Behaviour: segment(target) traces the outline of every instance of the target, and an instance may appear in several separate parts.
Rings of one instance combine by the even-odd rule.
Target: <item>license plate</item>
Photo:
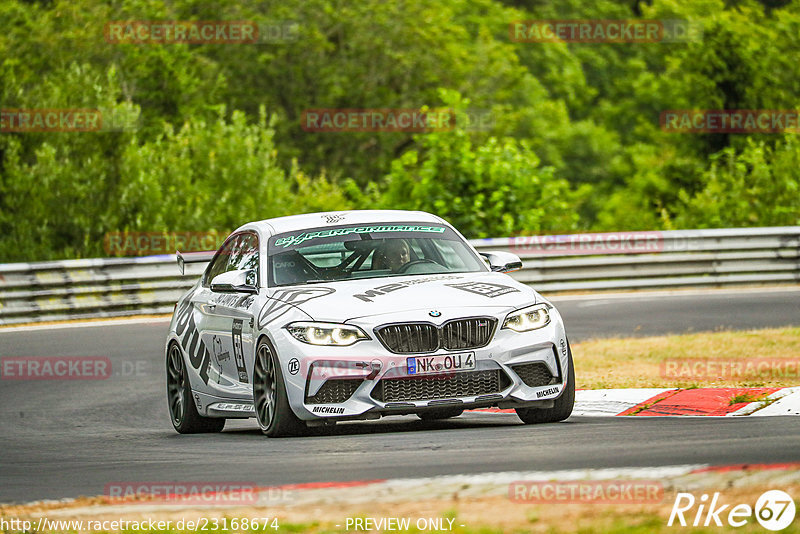
[[[454,371],[475,369],[475,358],[474,353],[463,353],[429,356],[425,356],[411,357],[407,358],[407,371],[409,375],[433,374]]]

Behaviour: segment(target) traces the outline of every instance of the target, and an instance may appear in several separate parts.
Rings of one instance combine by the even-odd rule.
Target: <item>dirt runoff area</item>
[[[790,519],[783,532],[800,532],[800,519],[795,518],[797,497],[800,493],[800,463],[722,467],[684,466],[446,476],[424,479],[401,479],[335,484],[313,484],[263,488],[236,495],[210,494],[190,497],[142,496],[120,500],[101,497],[0,506],[0,530],[7,532],[211,532],[441,532],[466,533],[521,532],[631,532],[708,531],[765,532],[764,522],[777,526]]]

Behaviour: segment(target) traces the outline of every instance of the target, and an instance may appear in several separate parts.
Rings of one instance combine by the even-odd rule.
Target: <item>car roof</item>
[[[280,217],[249,223],[240,227],[235,231],[248,230],[257,230],[272,235],[299,230],[329,226],[337,226],[355,224],[389,223],[394,222],[413,222],[448,223],[439,217],[429,213],[421,211],[391,210],[350,210],[313,213]]]

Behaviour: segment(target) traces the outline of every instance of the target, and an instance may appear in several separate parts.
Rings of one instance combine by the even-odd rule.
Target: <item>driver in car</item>
[[[383,268],[388,268],[396,273],[406,264],[411,260],[409,243],[404,239],[390,239],[383,244],[378,252]]]

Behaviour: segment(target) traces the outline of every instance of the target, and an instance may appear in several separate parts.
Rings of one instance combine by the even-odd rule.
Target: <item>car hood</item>
[[[420,310],[443,310],[454,308],[513,309],[535,303],[541,299],[533,289],[501,273],[480,272],[409,276],[355,280],[325,284],[316,284],[276,290],[271,297],[290,302],[315,320],[320,321],[340,322],[372,316]]]

